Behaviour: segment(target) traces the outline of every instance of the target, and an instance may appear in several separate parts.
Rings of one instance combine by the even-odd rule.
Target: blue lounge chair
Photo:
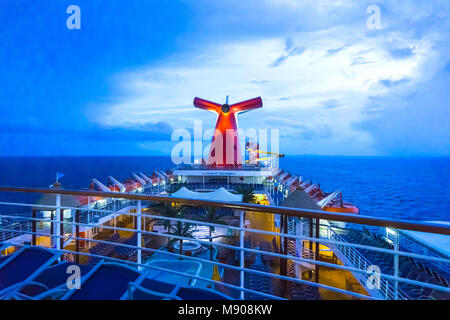
[[[75,263],[66,261],[61,263],[51,266],[46,269],[33,280],[35,281],[24,281],[22,287],[17,288],[17,292],[10,296],[10,298],[17,299],[32,299],[37,296],[52,290],[53,294],[51,298],[55,299],[67,290],[67,281],[70,274],[66,273],[70,265],[76,265]],[[91,267],[82,265],[77,265],[80,269],[80,276],[82,277],[88,273],[91,269]],[[56,289],[62,289],[60,290],[54,290]]]
[[[230,300],[231,298],[215,290],[190,287],[184,287],[180,285],[176,285],[159,281],[154,279],[147,278],[147,273],[143,273],[141,277],[134,282],[129,284],[127,298],[133,300]]]
[[[62,255],[59,253],[55,253],[50,250],[40,247],[23,247],[22,249],[8,257],[8,258],[1,262],[0,267],[0,300],[17,288],[22,286],[24,281],[32,281],[46,269],[55,262]]]
[[[178,286],[174,284],[159,281],[154,279],[148,278],[149,270],[142,272],[140,277],[133,282],[129,284],[127,294],[125,299],[134,300],[179,300],[179,298],[175,296],[174,292],[178,291]]]
[[[0,256],[0,265],[10,257],[8,256]]]
[[[171,291],[165,290],[160,290],[164,288],[156,286],[157,281],[148,279],[140,285],[135,283],[130,283],[127,298],[133,300],[231,300],[231,298],[217,291],[206,289],[190,287],[174,286]]]
[[[130,300],[182,300],[174,294],[175,289],[178,289],[178,287],[172,286],[174,287],[171,291],[167,292],[163,292],[149,289],[135,283],[129,283],[127,297]],[[154,282],[158,282],[159,281],[150,280]]]
[[[62,298],[62,300],[119,300],[126,295],[128,284],[138,279],[142,274],[135,269],[134,269],[119,263],[108,262],[101,261],[81,279],[81,289],[71,289],[66,292]]]

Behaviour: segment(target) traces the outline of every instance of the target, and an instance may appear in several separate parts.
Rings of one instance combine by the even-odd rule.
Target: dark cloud
[[[323,107],[327,109],[333,109],[341,106],[336,99],[330,99],[325,101],[320,105]]]
[[[121,127],[108,127],[97,125],[92,125],[85,127],[72,127],[41,123],[33,119],[28,119],[18,124],[3,121],[0,125],[0,132],[16,135],[23,134],[43,134],[55,136],[76,136],[80,138],[87,139],[94,141],[136,141],[134,142],[169,140],[173,129],[167,122],[160,122],[141,124],[126,124]]]
[[[105,140],[128,141],[162,141],[160,140],[168,141],[172,132],[172,128],[167,122],[158,122],[154,123],[149,123],[141,125],[136,125],[128,127],[99,127],[88,130],[81,133],[88,137],[97,140]]]
[[[270,117],[265,121],[268,126],[273,126],[273,123],[276,123],[280,132],[280,137],[284,137],[291,138],[298,140],[306,140],[304,141],[327,139],[333,136],[332,128],[326,123],[320,122],[321,121],[304,122],[293,120]]]
[[[341,51],[345,49],[351,45],[343,45],[343,46],[336,48],[327,50],[326,55],[326,56],[330,56],[336,54]]]
[[[395,81],[387,79],[380,80],[379,83],[388,88],[390,88],[397,85],[408,83],[411,80],[407,78],[404,78],[396,81]]]
[[[410,57],[414,54],[413,51],[414,48],[406,47],[407,48],[393,49],[389,50],[390,55],[395,59],[404,59]]]
[[[287,38],[286,41],[286,45],[282,55],[269,65],[271,66],[269,67],[277,67],[284,63],[288,58],[294,56],[302,54],[306,49],[305,47],[295,47],[291,38]]]
[[[448,73],[450,73],[450,60],[449,63],[448,61],[444,67],[444,71]]]
[[[352,124],[352,129],[368,132],[372,137],[374,149],[379,153],[385,155],[413,156],[417,155],[426,156],[450,156],[450,113],[450,101],[446,98],[450,81],[450,74],[442,70],[429,82],[421,86],[411,93],[403,94],[393,97],[371,97],[362,112],[366,117],[365,121]]]
[[[259,80],[261,81],[255,80],[251,81],[250,82],[250,83],[259,85],[261,84],[265,84],[269,82],[270,81],[264,80]]]
[[[365,116],[372,117],[377,115],[381,113],[383,110],[382,105],[387,102],[381,98],[377,96],[372,96],[368,98],[369,102],[365,105],[361,111],[361,113]],[[352,127],[357,130],[361,130],[362,127],[359,126],[359,123],[354,123],[353,122]]]
[[[352,67],[354,65],[360,65],[372,63],[372,61],[366,58],[359,56],[355,56],[357,57],[352,58],[352,64],[351,62]]]

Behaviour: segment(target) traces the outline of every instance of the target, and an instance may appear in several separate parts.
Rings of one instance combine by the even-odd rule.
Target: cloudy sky
[[[264,108],[239,115],[239,126],[245,129],[251,128],[280,129],[280,151],[289,154],[428,156],[450,156],[450,2],[446,0],[415,1],[287,0],[230,0],[112,1],[78,0],[49,2],[45,0],[3,0],[0,7],[0,155],[150,155],[169,154],[174,143],[170,141],[172,131],[181,128],[192,130],[194,120],[202,120],[204,130],[213,127],[216,115],[192,107],[194,96],[223,103],[227,94],[231,103],[259,96],[263,98]],[[68,30],[66,7],[75,3],[81,8],[81,30]],[[367,9],[371,4],[380,7],[380,28],[368,28],[367,21],[373,13]]]

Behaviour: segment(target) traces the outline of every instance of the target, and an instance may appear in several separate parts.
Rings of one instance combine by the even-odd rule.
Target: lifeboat
[[[131,179],[132,178],[127,178],[124,183],[125,188],[126,186],[126,191],[127,193],[135,190],[139,188],[140,187],[140,183],[136,181]]]
[[[296,177],[290,174],[286,171],[281,170],[276,174],[274,176],[277,181],[285,188],[291,192],[297,189],[302,189],[313,199],[322,210],[330,212],[342,213],[359,214],[359,210],[358,207],[342,199],[342,192],[338,190],[332,193],[326,193],[322,191],[319,184],[315,184],[310,180],[302,181],[302,177]],[[278,191],[278,188],[274,189]]]
[[[82,205],[86,205],[89,203],[95,202],[104,198],[100,197],[90,196],[75,196],[80,203]],[[92,180],[89,187],[89,191],[100,191],[95,184],[94,180],[93,182]]]
[[[339,190],[329,194],[322,193],[321,199],[316,203],[325,211],[340,213],[359,214],[359,210],[358,207],[342,199],[342,192]]]

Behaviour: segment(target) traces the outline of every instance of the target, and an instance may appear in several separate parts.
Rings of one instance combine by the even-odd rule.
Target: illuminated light
[[[242,112],[260,108],[262,107],[262,99],[259,97],[230,105],[226,103],[222,105],[199,98],[194,98],[194,106],[198,108],[214,112],[218,114],[218,116],[215,128],[215,133],[212,139],[210,151],[207,162],[208,165],[241,165],[242,161],[238,133],[238,129],[236,115]],[[230,141],[232,145],[228,147],[230,150],[227,149],[227,141]],[[234,153],[227,156],[227,151]],[[219,157],[215,157],[217,153]]]
[[[101,199],[97,201],[97,204],[101,206],[103,206],[107,204],[107,203],[106,199]]]
[[[49,218],[51,217],[51,213],[53,212],[49,211],[41,211],[43,215],[43,218]]]
[[[395,230],[391,228],[386,228],[387,233],[394,235],[396,234]]]

